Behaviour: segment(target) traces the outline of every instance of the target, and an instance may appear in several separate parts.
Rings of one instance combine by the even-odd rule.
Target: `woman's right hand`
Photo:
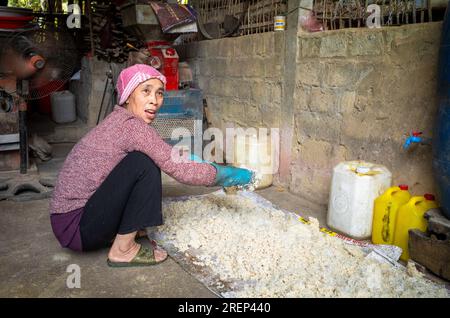
[[[216,178],[216,185],[224,187],[236,186],[240,186],[248,184],[252,181],[253,177],[253,172],[247,169],[230,166],[225,166],[219,165],[215,163],[210,163],[215,167],[217,171]]]

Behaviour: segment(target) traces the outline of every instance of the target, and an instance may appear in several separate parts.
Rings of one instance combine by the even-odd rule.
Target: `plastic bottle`
[[[375,200],[374,205],[374,212],[372,230],[372,242],[375,244],[385,244],[392,245],[394,240],[394,234],[398,209],[403,205],[407,203],[411,197],[407,185],[398,185],[390,188]]]
[[[367,239],[371,237],[374,205],[374,200],[384,192],[391,186],[391,179],[392,175],[386,167],[379,165],[362,161],[351,161],[338,164],[333,170],[331,189],[330,196],[327,219],[328,226],[337,231],[347,235],[355,239]]]
[[[427,222],[423,215],[430,209],[438,207],[435,201],[434,195],[430,194],[426,194],[423,196],[413,196],[407,203],[400,207],[397,216],[396,226],[394,236],[394,245],[399,246],[403,251],[400,258],[406,262],[409,258],[409,254],[408,245],[409,235],[408,231],[411,229],[417,229],[420,231],[425,232],[427,228]]]

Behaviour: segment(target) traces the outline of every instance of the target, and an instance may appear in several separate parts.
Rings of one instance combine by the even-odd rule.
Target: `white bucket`
[[[371,237],[374,202],[375,199],[391,186],[391,172],[384,166],[361,161],[350,161],[338,164],[333,170],[331,190],[328,209],[327,222],[328,226],[355,239],[365,239]]]
[[[285,29],[286,21],[286,17],[284,16],[275,16],[274,19],[274,30],[277,31],[284,31]]]
[[[234,145],[234,160],[233,165],[243,168],[249,169],[255,172],[256,174],[257,181],[255,185],[255,189],[262,189],[270,186],[273,181],[273,175],[274,165],[276,164],[274,156],[276,155],[272,150],[271,139],[270,135],[265,138],[259,138],[255,135],[250,136],[243,136],[242,138],[235,136]]]

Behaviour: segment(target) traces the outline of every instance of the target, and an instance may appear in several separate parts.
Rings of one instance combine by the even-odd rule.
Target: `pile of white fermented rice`
[[[425,278],[412,267],[407,270],[366,258],[364,253],[359,247],[347,244],[339,239],[320,233],[318,221],[312,218],[310,225],[304,224],[293,214],[289,214],[271,207],[262,207],[251,200],[239,195],[210,195],[194,198],[184,201],[171,201],[163,203],[164,225],[157,230],[180,251],[186,255],[195,255],[195,265],[205,267],[229,286],[238,283],[235,287],[224,293],[224,297],[449,297],[447,290]]]

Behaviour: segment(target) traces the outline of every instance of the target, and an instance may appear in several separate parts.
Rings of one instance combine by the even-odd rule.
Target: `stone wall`
[[[431,147],[426,145],[415,145],[408,151],[401,149],[407,134],[414,129],[423,131],[425,135],[431,136],[434,117],[437,109],[436,100],[437,69],[441,23],[428,23],[377,29],[351,29],[298,35],[296,86],[294,98],[294,138],[292,146],[292,157],[289,187],[291,191],[318,203],[327,203],[330,188],[332,169],[339,161],[360,159],[385,165],[393,173],[393,184],[408,183],[416,195],[434,191],[431,167]]]
[[[195,81],[197,86],[202,89],[209,107],[213,126],[223,128],[229,123],[244,127],[279,127],[280,115],[280,108],[282,97],[282,70],[284,54],[283,50],[284,40],[283,33],[272,33],[267,33],[215,40],[195,42],[177,49],[181,57],[189,63],[194,72]]]

